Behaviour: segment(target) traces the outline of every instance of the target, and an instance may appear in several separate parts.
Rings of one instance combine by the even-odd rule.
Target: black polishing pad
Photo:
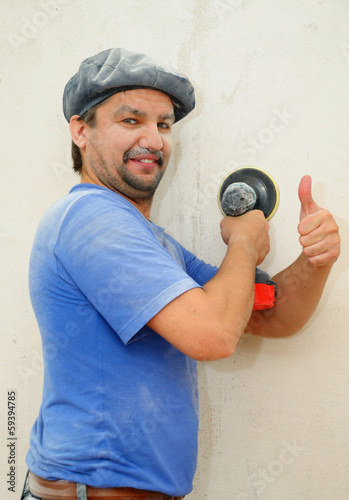
[[[226,202],[222,204],[222,200],[224,193],[229,186],[234,183],[246,183],[256,194],[256,201],[253,208],[263,211],[265,218],[268,220],[273,216],[277,208],[279,201],[279,193],[278,188],[274,180],[264,171],[254,167],[244,167],[233,171],[224,179],[219,190],[218,200],[220,208],[225,215],[232,215],[231,211],[227,210],[227,207],[223,208]]]

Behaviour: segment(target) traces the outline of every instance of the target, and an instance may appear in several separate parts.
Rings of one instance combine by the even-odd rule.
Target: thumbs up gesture
[[[340,240],[338,227],[331,213],[328,211],[319,207],[313,199],[311,191],[311,177],[307,175],[301,179],[298,192],[300,203],[301,201],[300,219],[298,230],[300,236],[299,240],[303,248],[303,252],[313,266],[331,266],[337,259],[340,253]]]

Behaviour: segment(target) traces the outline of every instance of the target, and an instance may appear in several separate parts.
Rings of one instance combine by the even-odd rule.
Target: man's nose
[[[157,124],[150,124],[142,129],[142,134],[139,140],[139,146],[143,148],[151,149],[155,151],[161,150],[163,146],[163,141]]]

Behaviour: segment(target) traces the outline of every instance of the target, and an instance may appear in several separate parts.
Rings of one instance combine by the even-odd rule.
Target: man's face
[[[150,89],[136,89],[118,93],[108,99],[97,108],[97,125],[93,127],[86,126],[85,131],[86,146],[82,151],[83,165],[82,182],[91,182],[101,185],[118,192],[131,200],[151,200],[156,189],[166,169],[172,150],[171,127],[174,121],[173,103],[168,96],[158,91]]]

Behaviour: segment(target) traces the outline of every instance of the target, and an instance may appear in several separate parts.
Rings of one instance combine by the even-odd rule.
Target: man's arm
[[[277,299],[275,307],[269,310],[252,312],[253,300],[255,267],[263,261],[269,250],[268,225],[260,211],[254,209],[240,217],[225,217],[221,223],[222,237],[228,247],[227,253],[216,275],[201,289],[194,289],[186,292],[171,302],[149,321],[148,325],[181,351],[196,360],[213,360],[231,356],[242,334],[246,332],[268,337],[280,337],[290,335],[300,330],[312,315],[319,301],[332,265],[338,259],[340,243],[338,228],[332,216],[328,211],[320,209],[313,200],[311,194],[311,178],[307,176],[301,180],[299,191],[301,206],[301,216],[298,228],[303,249],[303,253],[293,264],[273,278],[277,285]]]
[[[240,217],[225,217],[221,223],[222,238],[228,246],[226,255],[216,275],[201,288],[195,288],[184,293],[172,301],[148,322],[149,326],[181,351],[191,357],[198,360],[211,360],[224,358],[232,355],[241,336],[244,332],[252,311],[253,303],[255,267],[263,261],[269,250],[269,226],[261,211],[254,210]]]
[[[300,242],[303,247],[303,251],[299,258],[290,266],[272,278],[277,283],[277,299],[274,309],[253,312],[245,332],[268,337],[281,337],[290,335],[300,330],[310,318],[315,310],[321,297],[324,287],[332,266],[339,256],[340,250],[340,241],[338,227],[330,213],[326,210],[319,208],[312,198],[311,191],[311,179],[308,175],[301,180],[299,191],[301,206],[300,222],[298,228],[300,235]]]

